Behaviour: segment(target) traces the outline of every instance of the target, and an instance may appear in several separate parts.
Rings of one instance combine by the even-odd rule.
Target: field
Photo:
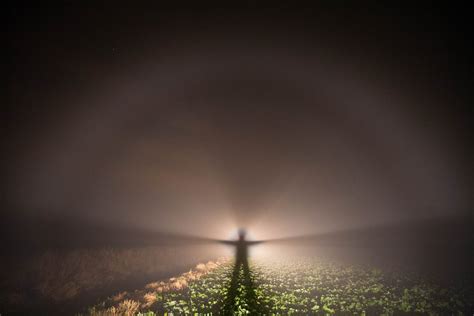
[[[114,248],[80,249],[57,251],[47,251],[18,258],[2,257],[0,264],[0,314],[16,313],[22,315],[26,314],[57,315],[73,315],[97,301],[97,297],[104,297],[113,293],[119,289],[130,289],[139,288],[151,280],[167,278],[185,271],[199,263],[216,257],[216,250],[210,246],[186,245],[179,244],[129,248]]]
[[[405,272],[383,271],[360,265],[345,265],[310,257],[299,257],[290,259],[255,259],[250,261],[250,269],[247,273],[243,267],[238,271],[234,271],[233,259],[227,258],[198,265],[193,269],[177,277],[148,284],[144,289],[131,292],[121,292],[89,309],[89,315],[171,315],[220,314],[253,315],[257,314],[274,315],[410,315],[472,315],[474,299],[472,287],[462,284],[442,286],[438,283]]]

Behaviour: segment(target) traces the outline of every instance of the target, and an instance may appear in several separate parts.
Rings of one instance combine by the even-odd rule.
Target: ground
[[[258,314],[273,315],[408,315],[416,314],[425,315],[471,315],[474,308],[474,298],[472,289],[469,285],[443,286],[431,280],[400,271],[384,271],[365,266],[345,265],[312,257],[286,259],[250,259],[250,278],[245,275],[244,269],[235,272],[232,258],[226,258],[200,265],[190,271],[171,279],[148,284],[144,289],[133,292],[122,292],[89,309],[90,315],[181,315],[185,314],[214,315],[219,314],[254,315]]]

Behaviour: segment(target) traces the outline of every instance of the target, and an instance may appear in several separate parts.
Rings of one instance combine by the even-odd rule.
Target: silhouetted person
[[[248,247],[254,245],[261,243],[263,242],[261,241],[248,241],[245,239],[246,233],[245,229],[240,229],[238,235],[238,240],[234,241],[221,241],[221,243],[234,246],[236,247],[236,266],[239,265],[248,265],[247,259],[248,257]]]
[[[239,233],[239,238],[235,241],[219,241],[222,243],[228,245],[236,246],[235,264],[232,275],[230,286],[229,286],[227,299],[223,307],[224,314],[228,315],[233,314],[235,307],[235,299],[238,294],[239,283],[245,286],[245,298],[252,313],[264,314],[261,307],[258,303],[255,295],[253,282],[248,262],[248,247],[264,242],[262,241],[248,241],[245,239],[246,231],[240,228]],[[241,275],[241,270],[243,270],[243,278]]]

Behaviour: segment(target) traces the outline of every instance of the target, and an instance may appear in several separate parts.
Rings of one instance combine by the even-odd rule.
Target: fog
[[[60,91],[51,83],[43,83],[51,91],[25,91],[31,94],[42,94],[42,98],[29,100],[37,103],[37,115],[26,115],[37,125],[21,127],[26,130],[14,143],[14,157],[9,169],[9,199],[27,212],[43,212],[51,216],[69,214],[95,218],[112,223],[121,222],[159,231],[184,232],[223,237],[238,226],[249,226],[256,236],[264,238],[384,223],[409,218],[443,216],[465,211],[469,206],[468,178],[458,156],[457,140],[445,118],[438,115],[437,109],[451,106],[450,95],[441,98],[431,87],[421,88],[410,86],[420,69],[405,69],[403,65],[393,65],[388,55],[373,61],[343,54],[340,46],[332,47],[328,35],[315,31],[310,35],[279,39],[278,29],[269,34],[262,32],[251,33],[252,27],[214,31],[195,31],[189,36],[189,29],[183,26],[172,34],[155,40],[147,39],[142,58],[127,53],[135,43],[129,39],[109,49],[109,57],[119,59],[112,69],[93,70]],[[85,72],[84,68],[104,67],[91,61],[74,60],[61,61],[78,72]],[[84,55],[95,53],[94,48],[86,46]],[[59,63],[48,55],[46,62]],[[47,40],[44,49],[54,49]]]
[[[145,247],[164,237],[200,241],[231,238],[239,227],[245,227],[254,240],[304,236],[319,236],[358,231],[361,237],[374,227],[418,225],[425,228],[435,223],[463,222],[462,232],[471,224],[472,190],[468,107],[467,58],[462,40],[450,36],[456,32],[433,11],[417,17],[421,20],[395,16],[384,10],[374,17],[337,8],[315,10],[311,15],[300,12],[253,13],[244,18],[237,12],[222,11],[215,14],[194,14],[184,11],[103,8],[93,12],[73,5],[58,10],[20,10],[12,21],[11,44],[14,54],[9,86],[10,106],[2,122],[8,128],[3,147],[6,151],[2,217],[9,243],[5,248],[12,253],[55,248]],[[346,18],[334,19],[324,13],[328,10]],[[413,245],[412,241],[401,240],[396,245]],[[459,240],[468,240],[472,236],[462,235]]]

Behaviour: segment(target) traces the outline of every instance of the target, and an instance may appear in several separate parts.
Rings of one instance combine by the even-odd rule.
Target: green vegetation
[[[251,261],[251,286],[241,281],[244,277],[243,271],[238,271],[239,279],[235,293],[230,297],[229,290],[234,274],[232,261],[222,262],[207,270],[200,276],[184,283],[185,277],[174,278],[171,284],[182,284],[173,288],[162,282],[145,290],[120,295],[119,299],[111,299],[90,310],[91,314],[102,314],[107,310],[111,316],[115,311],[130,305],[134,313],[140,311],[139,315],[162,315],[227,314],[231,311],[238,315],[254,314],[295,315],[389,315],[396,314],[457,315],[470,314],[474,309],[474,301],[472,288],[464,287],[454,287],[444,288],[437,284],[405,273],[386,272],[359,266],[348,266],[321,261],[313,258],[300,258],[291,260],[257,260]],[[196,272],[187,272],[189,277]],[[249,291],[253,292],[250,299]]]

